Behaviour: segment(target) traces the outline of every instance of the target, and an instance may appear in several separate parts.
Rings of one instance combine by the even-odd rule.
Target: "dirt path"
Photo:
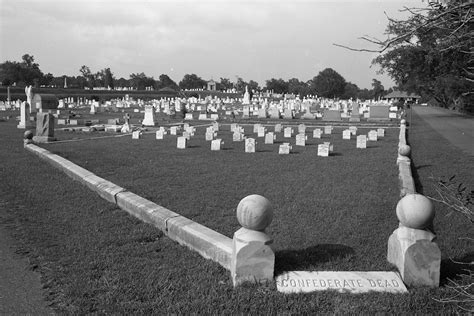
[[[474,156],[474,117],[457,113],[450,110],[436,107],[416,106],[412,107],[413,111],[431,126],[435,130],[452,144],[460,149],[468,155]],[[407,119],[411,119],[409,115]]]
[[[0,315],[53,315],[54,313],[47,305],[44,300],[42,290],[39,274],[31,270],[27,259],[14,252],[14,241],[9,232],[4,226],[0,224]]]

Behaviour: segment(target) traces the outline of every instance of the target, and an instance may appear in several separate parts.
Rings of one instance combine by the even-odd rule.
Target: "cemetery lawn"
[[[189,143],[189,149],[176,150],[176,138],[170,135],[163,141],[154,140],[154,134],[145,134],[143,139],[132,141],[131,136],[45,145],[43,147],[131,191],[230,237],[239,227],[234,213],[239,200],[250,194],[262,194],[274,204],[274,220],[267,232],[273,237],[276,253],[276,274],[289,270],[340,271],[382,271],[395,270],[386,261],[387,238],[397,226],[395,207],[398,200],[398,171],[395,163],[398,129],[387,129],[385,137],[365,150],[355,149],[355,140],[343,141],[341,128],[335,130],[335,134],[316,141],[308,131],[308,146],[294,148],[294,155],[277,155],[277,145],[263,145],[263,138],[258,138],[257,153],[247,154],[243,152],[243,143],[233,143],[227,127],[221,134],[227,148],[219,152],[210,152],[210,142],[205,142],[202,129]],[[155,228],[132,217],[23,149],[21,137],[24,131],[16,129],[16,121],[0,122],[2,174],[0,223],[8,227],[17,241],[17,250],[30,259],[31,267],[40,273],[48,302],[58,313],[119,313],[123,314],[206,313],[299,314],[334,313],[454,313],[458,307],[452,303],[440,303],[435,300],[450,295],[449,289],[443,286],[437,289],[412,289],[409,294],[389,294],[373,293],[354,295],[325,292],[285,295],[277,292],[275,286],[245,286],[234,289],[227,270],[170,240]],[[449,265],[451,272],[443,271],[443,285],[447,276],[462,280],[448,258],[460,260],[467,256],[468,242],[458,238],[467,236],[470,226],[459,216],[444,217],[442,206],[437,206],[438,214],[435,223],[445,268]],[[439,176],[438,166],[451,164],[451,155],[438,155],[439,149],[448,146],[421,122],[412,128],[427,129],[426,134],[416,133],[409,139],[414,147],[413,159],[418,168],[419,185],[429,186],[425,171]],[[334,145],[334,155],[326,158],[316,156],[317,144],[330,140]],[[470,161],[458,154],[456,168],[465,173]],[[60,139],[71,138],[70,134],[63,132],[55,134]],[[280,134],[276,142],[285,141]],[[441,171],[450,172],[446,166]]]

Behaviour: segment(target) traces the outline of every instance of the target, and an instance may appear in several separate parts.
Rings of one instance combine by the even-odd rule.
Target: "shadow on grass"
[[[275,276],[286,271],[293,271],[309,269],[316,264],[331,261],[336,259],[354,255],[355,253],[354,248],[339,244],[320,244],[318,245],[299,250],[287,250],[277,251],[275,255]]]
[[[469,252],[471,253],[466,253],[463,257],[457,258],[452,259],[452,258],[445,259],[441,261],[440,274],[440,287],[450,283],[449,280],[453,280],[460,279],[464,275],[468,275],[474,273],[474,265],[471,263],[474,262],[474,252]]]

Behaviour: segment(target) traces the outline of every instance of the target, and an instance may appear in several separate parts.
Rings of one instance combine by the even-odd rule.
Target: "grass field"
[[[220,232],[230,237],[239,228],[234,213],[239,200],[249,194],[257,193],[265,196],[274,204],[275,218],[268,231],[274,238],[276,253],[276,272],[291,270],[393,270],[385,260],[387,239],[398,224],[395,215],[398,192],[397,168],[395,164],[398,129],[388,130],[386,137],[366,150],[356,150],[354,141],[342,141],[341,128],[330,138],[335,148],[335,155],[328,158],[316,157],[316,144],[330,139],[314,140],[308,133],[309,145],[304,148],[294,147],[296,153],[286,156],[277,155],[277,145],[263,145],[261,137],[255,154],[243,153],[243,143],[232,143],[228,130],[221,133],[227,150],[213,153],[202,135],[192,139],[188,150],[177,150],[174,136],[159,142],[151,133],[138,140],[125,137],[44,145],[50,150],[129,190]],[[455,304],[443,304],[433,300],[450,294],[448,289],[413,289],[406,295],[374,294],[351,295],[328,292],[294,295],[284,295],[277,292],[275,286],[263,287],[246,286],[233,290],[228,271],[171,241],[154,228],[131,217],[24,150],[21,141],[22,131],[15,128],[16,122],[0,122],[2,174],[8,180],[1,183],[5,207],[0,216],[0,220],[8,225],[17,239],[19,249],[32,261],[32,267],[40,272],[48,299],[57,311],[81,313],[95,312],[114,313],[286,313],[453,313],[456,309]],[[411,128],[427,130],[410,138],[415,165],[422,166],[420,160],[429,159],[429,166],[417,169],[418,183],[427,187],[424,172],[432,171],[434,175],[458,170],[437,167],[449,163],[449,158],[436,153],[447,144],[432,136],[434,132],[420,122]],[[456,216],[446,218],[439,209],[435,224],[443,257],[461,259],[467,255],[468,243],[457,238],[469,233],[469,227],[463,219]],[[457,270],[445,260],[443,282],[447,276],[456,277]],[[460,156],[456,165],[464,173],[470,162]],[[417,153],[416,141],[422,142],[421,153]],[[58,138],[65,139],[67,134],[56,133]]]

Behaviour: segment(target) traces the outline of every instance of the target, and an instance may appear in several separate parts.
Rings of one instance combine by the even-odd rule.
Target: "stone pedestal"
[[[261,284],[273,281],[275,256],[271,246],[273,240],[265,233],[265,229],[271,222],[273,218],[272,208],[270,202],[264,197],[257,195],[251,195],[241,200],[237,208],[237,218],[239,222],[243,227],[234,234],[233,240],[231,266],[231,275],[234,286],[238,286],[244,282],[248,282]]]
[[[432,287],[439,287],[441,255],[439,247],[434,241],[436,237],[433,233],[423,230],[409,228],[401,226],[393,232],[388,241],[388,249],[387,260],[397,267],[405,284],[411,287],[421,287],[425,286]]]
[[[426,229],[432,226],[432,222],[435,214],[433,206],[430,200],[424,196],[419,194],[408,194],[401,199],[397,205],[397,216],[400,222],[399,228],[395,230],[388,240],[388,247],[387,260],[397,267],[405,284],[412,287],[438,287],[440,276],[441,254],[439,247],[434,241],[436,237],[433,233]]]

